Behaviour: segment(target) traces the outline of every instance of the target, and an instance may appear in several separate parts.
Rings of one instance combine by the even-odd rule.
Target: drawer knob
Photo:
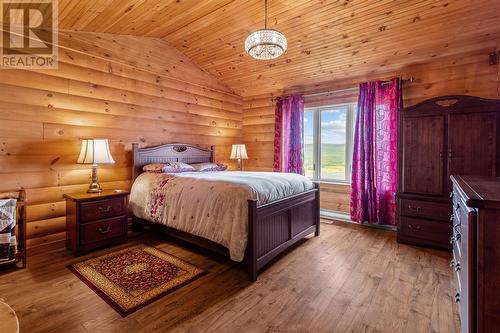
[[[112,206],[109,205],[105,207],[98,207],[98,210],[102,213],[108,213],[112,211]]]
[[[421,211],[421,207],[419,206],[415,206],[417,207],[410,205],[408,205],[408,209],[413,210],[417,212],[420,212]]]
[[[417,232],[421,230],[421,226],[417,225],[408,224],[409,229],[411,229],[413,231],[417,231]]]
[[[455,296],[455,302],[458,303],[460,302],[460,293],[457,292]]]
[[[461,266],[460,262],[457,262],[454,266],[453,268],[455,272],[457,272],[461,270]]]
[[[100,227],[98,228],[98,232],[102,234],[104,234],[108,233],[111,229],[111,227],[109,226],[104,227],[106,228]]]
[[[455,264],[455,262],[456,261],[452,260],[450,262],[450,267],[454,268]]]

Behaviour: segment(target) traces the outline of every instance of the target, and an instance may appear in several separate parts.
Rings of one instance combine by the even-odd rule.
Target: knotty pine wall
[[[242,141],[242,100],[228,88],[192,63],[189,59],[163,41],[158,39],[88,33],[60,32],[59,70],[0,70],[0,191],[23,187],[27,189],[27,233],[29,254],[64,246],[65,234],[65,203],[62,197],[64,193],[86,191],[90,178],[90,167],[75,164],[82,137],[104,137],[110,139],[112,155],[116,161],[115,165],[99,167],[100,181],[105,189],[129,188],[131,184],[131,144],[137,142],[144,146],[170,142],[192,143],[205,146],[216,145],[216,160],[229,164],[230,145]]]
[[[488,65],[488,55],[491,49],[487,48],[472,52],[429,61],[426,63],[409,66],[398,71],[385,74],[381,76],[368,73],[364,76],[345,80],[328,82],[311,86],[295,87],[285,90],[282,94],[297,93],[311,93],[345,89],[355,87],[361,82],[369,80],[386,79],[395,76],[406,78],[411,76],[415,77],[415,82],[404,86],[404,105],[409,106],[431,97],[457,94],[474,95],[486,98],[500,98],[499,83],[499,67]],[[274,110],[271,94],[264,94],[257,96],[244,98],[243,111],[243,125],[244,139],[248,149],[249,159],[245,165],[247,170],[256,170],[265,171],[272,170],[273,166]],[[321,208],[349,212],[350,194],[350,186],[335,184],[321,184]],[[329,95],[305,99],[306,106],[324,105],[357,101],[357,92],[352,90]]]

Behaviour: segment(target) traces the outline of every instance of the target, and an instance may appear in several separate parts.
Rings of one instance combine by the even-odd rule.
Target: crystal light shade
[[[276,58],[282,55],[286,51],[287,47],[287,40],[285,36],[280,32],[275,30],[269,29],[262,29],[254,32],[248,36],[245,42],[245,48],[246,52],[256,59],[263,60],[267,60]]]

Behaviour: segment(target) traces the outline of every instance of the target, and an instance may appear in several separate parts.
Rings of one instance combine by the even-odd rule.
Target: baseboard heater
[[[359,225],[361,224],[354,222],[350,219],[350,214],[344,212],[329,210],[321,209],[320,212],[320,217],[323,219],[339,221]],[[362,226],[372,227],[375,228],[387,230],[395,231],[397,230],[396,226],[392,226],[380,225],[364,223],[363,222]],[[328,222],[323,222],[326,223]]]

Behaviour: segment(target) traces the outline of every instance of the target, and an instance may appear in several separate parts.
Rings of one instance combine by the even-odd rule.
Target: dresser
[[[450,250],[451,246],[449,241],[452,234],[452,226],[449,222],[452,206],[450,198],[451,186],[450,175],[457,174],[489,176],[500,176],[500,100],[490,100],[469,96],[444,96],[431,99],[401,110],[399,114],[399,182],[397,194],[397,238],[399,242],[416,245],[433,247]]]
[[[456,276],[456,289],[455,300],[458,306],[462,333],[471,332],[500,332],[500,178],[492,177],[466,176],[451,176],[453,187],[451,196],[453,204],[453,214],[451,218],[453,233],[450,242],[453,248],[453,258],[450,265]]]
[[[119,190],[106,190],[100,193],[81,193],[65,194],[66,204],[66,245],[67,249],[71,250],[75,256],[88,252],[96,248],[112,244],[122,243],[127,241],[127,223],[128,219],[127,214],[127,197],[130,192]]]

